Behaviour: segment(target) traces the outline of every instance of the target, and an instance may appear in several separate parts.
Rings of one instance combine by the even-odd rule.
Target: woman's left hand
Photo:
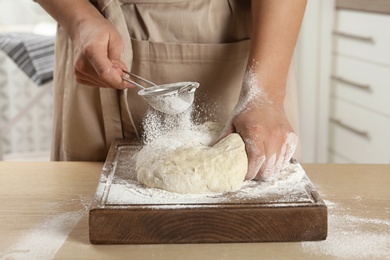
[[[264,179],[280,172],[283,166],[289,163],[296,149],[298,142],[298,138],[289,122],[284,110],[284,100],[283,95],[273,93],[272,96],[265,92],[264,86],[260,83],[258,74],[249,69],[246,73],[243,82],[240,95],[239,100],[232,113],[230,120],[228,121],[222,134],[218,140],[220,140],[231,133],[239,133],[243,140],[248,158],[248,171],[245,179]]]
[[[248,171],[245,179],[260,179],[267,178],[275,174],[279,173],[283,166],[289,162],[293,155],[296,149],[298,141],[298,137],[294,132],[287,118],[283,108],[272,104],[262,105],[250,104],[240,113],[233,117],[226,127],[224,132],[221,137],[222,138],[227,135],[234,132],[240,134],[245,144],[248,160]]]

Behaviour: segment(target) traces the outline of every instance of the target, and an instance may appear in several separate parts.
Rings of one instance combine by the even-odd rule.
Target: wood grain
[[[97,209],[92,211],[90,215],[90,239],[93,244],[124,244],[128,243],[135,244],[164,243],[205,243],[228,242],[267,242],[321,240],[326,239],[327,229],[326,207],[315,207],[311,208],[303,207],[264,208],[260,209],[250,208],[235,208],[231,207],[224,209],[206,209],[202,208],[173,210],[141,210],[123,209],[119,210],[111,209]]]
[[[302,193],[307,195],[308,199],[292,201],[285,203],[268,202],[263,198],[254,199],[244,202],[227,198],[223,203],[209,204],[187,204],[177,207],[171,205],[131,204],[115,205],[107,202],[107,194],[110,189],[110,181],[118,170],[117,177],[123,178],[120,173],[119,146],[134,145],[125,141],[118,141],[112,146],[102,171],[102,180],[108,180],[100,183],[89,214],[89,236],[92,244],[142,244],[165,243],[206,243],[255,242],[306,241],[327,239],[327,210],[326,206],[312,184],[309,182]],[[268,199],[275,201],[273,197]]]

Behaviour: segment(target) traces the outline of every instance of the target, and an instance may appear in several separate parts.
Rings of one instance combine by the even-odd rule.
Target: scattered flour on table
[[[362,259],[390,259],[390,218],[386,219],[369,218],[352,215],[343,205],[329,201],[325,201],[328,207],[328,236],[326,240],[317,242],[304,242],[301,244],[305,252],[320,256],[331,256],[339,258]]]
[[[45,218],[43,222],[28,230],[24,231],[19,241],[13,245],[6,251],[2,253],[0,251],[0,259],[53,259],[58,250],[59,250],[68,237],[68,236],[84,214],[88,209],[88,204],[90,203],[90,199],[83,201],[87,198],[80,198],[83,205],[83,209],[79,211],[68,212],[56,214],[49,217]],[[62,206],[57,203],[49,203],[47,208]]]
[[[67,238],[71,231],[78,222],[82,215],[83,214],[71,212],[54,216],[45,220],[44,222],[29,230],[23,235],[22,239],[10,248],[4,255],[5,259],[51,259],[59,249]]]

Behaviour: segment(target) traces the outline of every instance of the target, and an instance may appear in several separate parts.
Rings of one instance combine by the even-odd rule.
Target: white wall
[[[297,45],[295,58],[298,88],[300,123],[300,130],[302,157],[302,162],[312,163],[313,162],[327,162],[328,138],[328,121],[329,85],[331,61],[331,48],[332,44],[331,40],[333,24],[334,0],[309,0]]]
[[[36,24],[40,22],[53,22],[53,20],[38,4],[31,0],[0,0],[0,25],[15,25]]]
[[[52,123],[51,116],[53,98],[52,95],[52,87],[48,84],[38,88],[17,66],[4,52],[0,51],[0,103],[2,108],[0,112],[0,161],[4,152],[4,160],[16,159],[25,160],[37,159],[38,160],[49,160],[51,141],[51,131]],[[54,35],[56,31],[56,23],[39,5],[31,0],[0,0],[0,33],[19,32],[26,32],[47,35]],[[39,152],[40,157],[36,157],[37,152]]]

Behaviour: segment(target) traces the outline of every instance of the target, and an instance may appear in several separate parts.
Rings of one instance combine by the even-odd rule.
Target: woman
[[[266,177],[279,171],[282,164],[291,158],[297,145],[297,138],[285,112],[292,112],[289,119],[296,122],[296,113],[285,104],[286,88],[290,64],[306,4],[305,0],[288,1],[284,0],[196,0],[99,0],[92,2],[85,0],[37,0],[58,22],[55,80],[56,84],[53,160],[104,160],[111,142],[117,138],[138,138],[142,129],[141,122],[148,105],[136,94],[138,89],[121,79],[123,68],[159,84],[181,81],[196,81],[202,84],[197,91],[196,105],[201,108],[201,116],[209,117],[213,107],[217,107],[213,119],[225,123],[226,127],[222,137],[232,132],[239,132],[245,143],[249,161],[247,179]]]

